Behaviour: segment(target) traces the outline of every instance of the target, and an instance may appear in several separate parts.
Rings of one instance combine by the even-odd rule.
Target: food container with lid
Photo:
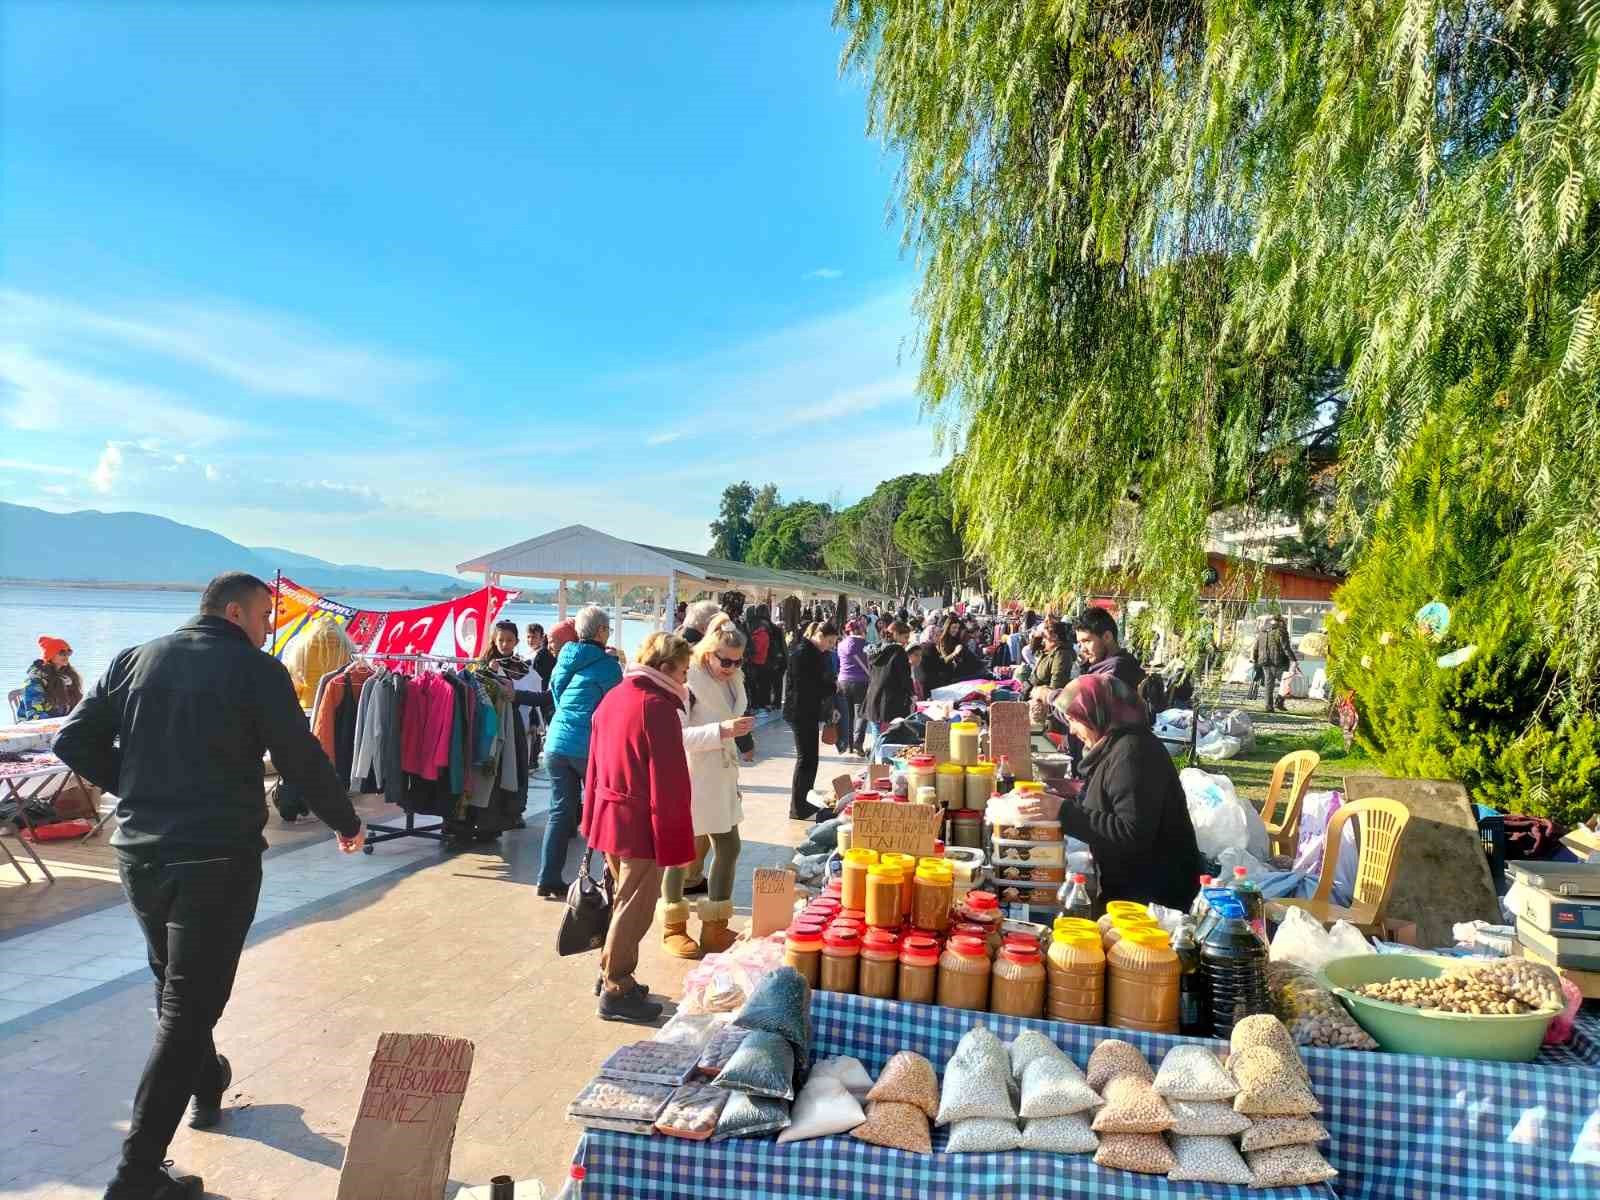
[[[899,852],[884,852],[880,857],[880,863],[899,869],[902,876],[902,917],[908,916],[911,908],[913,892],[913,881],[917,863],[916,856]]]
[[[985,860],[985,855],[981,849],[974,847],[946,845],[943,854],[944,861],[950,866],[956,884],[971,884],[981,875]]]
[[[935,769],[938,761],[931,755],[923,754],[908,756],[906,761],[908,778],[908,794],[915,796],[919,794],[919,789],[923,787],[933,787],[935,783]]]
[[[869,929],[861,941],[857,991],[861,995],[881,999],[895,999],[898,991],[900,939],[896,933],[882,929]]]
[[[1179,1030],[1178,1012],[1181,966],[1166,934],[1159,929],[1132,928],[1107,951],[1106,994],[1106,1022],[1109,1026],[1158,1033],[1176,1034]]]
[[[987,808],[989,800],[994,792],[996,772],[995,764],[990,761],[979,761],[967,766],[965,776],[964,807],[981,812]]]
[[[1008,839],[995,836],[989,841],[995,863],[1040,865],[1065,867],[1067,859],[1065,845],[1061,841],[1047,842],[1024,839]]]
[[[880,862],[869,867],[866,882],[866,924],[871,927],[898,929],[902,914],[903,872],[897,867]]]
[[[957,762],[940,763],[935,771],[937,800],[940,806],[949,809],[959,809],[963,807],[965,794],[965,767]]]
[[[785,964],[798,970],[811,987],[818,987],[821,954],[824,942],[824,932],[820,925],[796,921],[785,933]]]
[[[994,821],[992,828],[994,838],[1006,841],[1020,841],[1050,843],[1062,843],[1062,830],[1059,820],[1022,821]]]
[[[1047,956],[1047,1014],[1050,1018],[1085,1024],[1103,1024],[1106,959],[1099,933],[1093,923],[1072,918],[1058,918],[1054,924],[1051,943]]]
[[[1047,988],[1046,971],[1037,940],[1008,940],[993,964],[990,981],[990,1011],[997,1014],[1020,1017],[1038,1018],[1044,1015]]]
[[[876,851],[864,848],[855,848],[846,852],[843,858],[841,901],[844,908],[865,908],[866,886],[868,869],[879,861],[879,856]]]
[[[914,881],[911,921],[915,928],[929,932],[944,933],[949,929],[953,896],[953,872],[942,860],[924,859],[918,865]]]
[[[951,754],[952,761],[963,766],[974,763],[978,760],[980,726],[974,721],[956,721],[949,726]]]
[[[940,946],[933,937],[922,934],[910,934],[901,940],[898,982],[898,998],[903,1001],[928,1004],[934,1003],[937,995],[938,972]]]
[[[991,966],[984,940],[971,936],[952,936],[940,957],[937,996],[938,1003],[943,1006],[986,1012],[988,1005]]]
[[[948,843],[954,846],[962,846],[975,849],[981,848],[982,836],[981,815],[974,810],[957,809],[950,812]]]

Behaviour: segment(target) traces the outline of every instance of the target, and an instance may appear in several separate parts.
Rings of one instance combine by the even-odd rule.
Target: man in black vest
[[[105,1200],[178,1200],[203,1194],[198,1176],[173,1176],[166,1168],[165,1153],[192,1096],[192,1128],[216,1125],[232,1068],[214,1047],[213,1030],[228,1000],[261,887],[266,812],[263,755],[268,750],[281,777],[300,788],[311,811],[336,830],[341,851],[355,854],[364,843],[364,828],[333,768],[309,729],[286,668],[260,649],[272,627],[272,588],[254,576],[233,572],[214,579],[204,591],[199,617],[171,634],[122,652],[66,721],[53,748],[76,772],[118,798],[114,844],[128,901],[143,928],[157,993],[158,1032],[134,1099],[129,1136]]]

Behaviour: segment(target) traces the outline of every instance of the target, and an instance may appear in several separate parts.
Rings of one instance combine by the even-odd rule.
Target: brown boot
[[[732,901],[705,901],[699,902],[698,909],[701,925],[700,946],[707,953],[721,953],[731,948],[739,938],[739,934],[729,929],[728,924],[733,914]]]
[[[691,907],[685,902],[670,903],[663,900],[658,903],[658,913],[662,922],[662,941],[664,950],[672,956],[684,959],[699,959],[702,954],[702,947],[686,933]]]

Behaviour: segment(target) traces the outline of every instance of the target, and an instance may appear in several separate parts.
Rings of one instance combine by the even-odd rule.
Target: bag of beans
[[[1021,1144],[1021,1132],[1013,1121],[987,1118],[977,1118],[957,1122],[953,1125],[945,1150],[951,1153],[968,1153],[1001,1152],[1017,1149]]]
[[[1174,1135],[1195,1136],[1233,1136],[1249,1130],[1253,1124],[1250,1118],[1235,1111],[1229,1101],[1191,1101],[1168,1099],[1167,1104],[1174,1117],[1174,1125],[1171,1131]]]
[[[1154,1081],[1155,1091],[1164,1098],[1191,1101],[1212,1101],[1231,1100],[1238,1092],[1238,1085],[1212,1051],[1203,1045],[1181,1044],[1171,1048],[1164,1058]]]
[[[1237,1077],[1237,1069],[1232,1058],[1246,1050],[1261,1046],[1277,1050],[1292,1062],[1298,1073],[1309,1080],[1309,1075],[1299,1057],[1293,1038],[1280,1020],[1271,1014],[1253,1014],[1236,1023],[1232,1032],[1228,1068]]]
[[[1008,1058],[1002,1047],[997,1055],[981,1038],[969,1044],[971,1032],[963,1040],[947,1065],[941,1089],[937,1123],[941,1126],[963,1121],[984,1118],[1015,1122],[1017,1114],[1010,1090],[1011,1081]]]
[[[1070,1116],[1101,1106],[1103,1098],[1089,1087],[1087,1079],[1070,1058],[1058,1052],[1037,1057],[1028,1063],[1022,1077],[1020,1115],[1028,1119]]]
[[[1329,1131],[1318,1121],[1312,1117],[1258,1118],[1242,1134],[1240,1148],[1247,1152],[1291,1145],[1310,1144],[1330,1140]]]
[[[928,1118],[934,1116],[940,1109],[940,1089],[933,1065],[922,1055],[909,1051],[901,1051],[892,1056],[886,1064],[877,1082],[867,1094],[868,1101],[915,1104]]]
[[[778,1131],[790,1123],[790,1104],[782,1100],[754,1096],[740,1092],[728,1092],[728,1098],[721,1111],[713,1137],[716,1142],[731,1138],[755,1136]]]
[[[1301,1072],[1296,1070],[1297,1058],[1265,1045],[1258,1045],[1233,1055],[1230,1064],[1241,1089],[1233,1102],[1236,1111],[1251,1117],[1286,1116],[1309,1116],[1319,1114],[1322,1110]]]
[[[782,1035],[763,1031],[750,1031],[713,1082],[724,1089],[788,1101],[794,1098],[793,1084],[795,1067],[794,1049]]]
[[[1135,1075],[1124,1075],[1113,1078],[1102,1092],[1106,1104],[1095,1115],[1091,1127],[1095,1133],[1159,1133],[1171,1129],[1176,1121],[1173,1114],[1159,1095],[1155,1092],[1151,1082]]]
[[[1045,1056],[1058,1055],[1065,1057],[1064,1053],[1055,1043],[1037,1030],[1028,1029],[1020,1034],[1009,1046],[1010,1067],[1013,1077],[1020,1081],[1027,1067],[1034,1059]]]
[[[1246,1157],[1252,1173],[1250,1187],[1259,1188],[1311,1185],[1334,1179],[1338,1173],[1313,1146],[1301,1144],[1250,1152]]]
[[[810,986],[796,968],[785,966],[776,969],[762,978],[734,1019],[734,1024],[743,1028],[781,1034],[793,1046],[797,1063],[803,1069],[809,1065],[811,1032],[810,1011]]]
[[[1103,1095],[1106,1083],[1114,1076],[1132,1074],[1153,1082],[1155,1074],[1142,1053],[1130,1043],[1119,1039],[1107,1039],[1100,1042],[1091,1054],[1086,1071],[1087,1082],[1093,1090]]]
[[[1149,1174],[1168,1175],[1178,1164],[1165,1139],[1160,1134],[1107,1134],[1100,1137],[1094,1160],[1100,1166]]]
[[[1036,1119],[1024,1121],[1021,1145],[1022,1149],[1065,1154],[1091,1153],[1098,1149],[1099,1139],[1092,1131],[1086,1113],[1068,1116]]]
[[[914,1153],[932,1154],[931,1133],[928,1116],[922,1108],[915,1104],[890,1101],[873,1101],[868,1105],[866,1121],[852,1130],[850,1136],[869,1143],[903,1150]]]
[[[1168,1180],[1240,1185],[1252,1184],[1253,1177],[1252,1170],[1227,1136],[1175,1136],[1172,1140],[1172,1150],[1176,1163],[1168,1175]]]
[[[790,1124],[778,1134],[780,1144],[847,1132],[865,1121],[865,1114],[858,1101],[838,1078],[814,1073],[802,1089],[793,1106]]]

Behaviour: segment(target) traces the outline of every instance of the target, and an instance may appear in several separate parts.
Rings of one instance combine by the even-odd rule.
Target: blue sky
[[[0,2],[0,225],[0,498],[55,509],[141,510],[341,561],[435,569],[578,520],[627,537],[703,550],[721,487],[734,479],[778,483],[785,496],[853,501],[884,477],[937,465],[931,430],[913,395],[914,266],[885,217],[895,164],[866,136],[863,85],[836,72],[841,41],[825,3],[313,4],[87,4]]]

